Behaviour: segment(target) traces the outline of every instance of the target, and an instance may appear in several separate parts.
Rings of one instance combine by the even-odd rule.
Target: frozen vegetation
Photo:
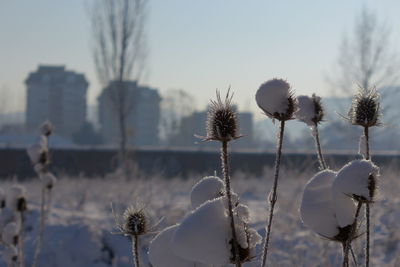
[[[90,266],[133,266],[130,238],[116,233],[115,223],[111,209],[112,202],[116,213],[121,213],[128,205],[139,202],[144,203],[153,220],[157,222],[160,218],[164,218],[157,229],[161,231],[167,227],[175,227],[194,209],[191,202],[191,188],[203,177],[195,176],[166,179],[161,176],[147,177],[136,177],[127,181],[111,175],[105,178],[89,179],[82,177],[61,177],[53,190],[53,204],[45,231],[43,248],[41,253],[39,266],[85,267]],[[309,179],[314,176],[315,169],[300,172],[283,168],[281,172],[281,181],[274,228],[274,236],[271,240],[271,248],[269,260],[271,266],[341,266],[340,243],[330,242],[316,234],[302,223],[299,213],[302,192]],[[381,170],[380,191],[376,203],[372,205],[373,217],[372,249],[371,262],[372,266],[400,266],[400,234],[396,227],[400,219],[400,183],[397,169],[388,167]],[[232,178],[233,187],[240,197],[241,202],[249,207],[250,215],[249,225],[264,237],[266,216],[265,195],[270,189],[272,182],[273,169],[266,169],[265,174],[260,177],[250,177],[244,173],[235,173]],[[25,230],[26,262],[31,263],[34,252],[34,240],[37,236],[40,205],[41,183],[37,180],[21,183],[27,189],[28,209]],[[149,234],[142,239],[141,255],[144,264],[148,263],[148,250],[149,244],[156,234]],[[171,239],[171,228],[168,228],[151,244],[156,247],[166,240]],[[364,238],[360,237],[353,244],[356,254],[362,259]],[[190,265],[191,261],[179,258],[169,259],[177,264],[164,266],[208,266],[206,265]],[[10,180],[1,183],[4,192],[8,192],[14,182]],[[155,257],[166,257],[171,254],[161,250],[161,255]],[[260,263],[251,263],[243,266],[256,266]],[[261,253],[261,248],[258,244],[256,254]],[[209,221],[213,222],[216,218],[203,218]],[[1,261],[0,266],[6,266]],[[321,186],[323,191],[323,180]]]

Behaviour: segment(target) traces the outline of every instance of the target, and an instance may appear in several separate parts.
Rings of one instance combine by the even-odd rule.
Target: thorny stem
[[[356,230],[357,226],[357,222],[362,205],[362,203],[363,202],[359,201],[357,207],[354,221],[350,230],[350,233],[347,239],[344,244],[344,254],[342,267],[348,267],[349,265],[349,252],[351,245],[351,243],[354,237]]]
[[[281,120],[280,129],[278,137],[278,146],[276,156],[275,167],[274,182],[272,190],[272,195],[271,193],[269,197],[270,205],[270,210],[268,223],[266,236],[264,242],[264,249],[262,259],[262,267],[266,266],[266,261],[268,252],[268,248],[271,230],[274,211],[274,208],[277,201],[277,188],[278,184],[279,170],[281,159],[283,139],[285,122],[284,120]]]
[[[366,219],[366,245],[365,250],[366,256],[366,267],[369,267],[370,249],[370,205],[367,201],[366,206],[366,215],[365,213]],[[365,126],[367,127],[364,127],[364,133],[366,140],[366,159],[368,160],[370,159],[369,142],[369,127]]]
[[[19,251],[18,250],[19,256],[19,265],[20,267],[24,267],[25,263],[24,262],[24,223],[25,221],[24,216],[24,212],[22,211],[19,212],[20,218],[20,226],[18,239]]]
[[[236,234],[234,219],[233,210],[231,191],[230,179],[229,172],[228,151],[227,152],[228,147],[228,143],[225,139],[222,143],[221,155],[222,167],[225,183],[226,191],[228,202],[228,208],[229,212],[230,224],[232,235],[234,253],[234,257],[235,263],[237,267],[241,267],[240,257],[239,252],[238,242]]]
[[[139,246],[138,241],[139,243],[139,239],[138,235],[133,235],[132,238],[132,244],[133,248],[132,246],[133,252],[132,250],[135,260],[135,265],[136,267],[140,267],[139,258]]]
[[[315,144],[317,149],[317,153],[320,166],[320,169],[323,170],[327,169],[327,166],[324,158],[322,152],[319,135],[318,126],[319,125],[315,125],[314,127],[315,131],[315,135],[314,140],[315,138]]]

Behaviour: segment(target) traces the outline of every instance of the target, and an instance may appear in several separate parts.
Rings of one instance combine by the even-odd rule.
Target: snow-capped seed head
[[[298,104],[298,108],[296,112],[295,113],[295,117],[301,121],[302,121],[311,127],[317,126],[317,124],[321,122],[323,120],[324,114],[323,108],[321,102],[321,98],[313,93],[312,97],[304,96],[298,96],[297,98]]]
[[[44,187],[50,190],[51,189],[53,188],[55,183],[56,183],[57,179],[53,174],[49,172],[46,172],[42,174],[41,173],[40,178]]]
[[[380,97],[375,88],[366,89],[360,88],[359,92],[354,96],[351,107],[348,114],[350,120],[353,125],[359,125],[365,127],[379,126],[381,124],[380,121],[381,114],[379,101]]]
[[[373,202],[376,195],[377,187],[377,181],[380,175],[379,172],[379,168],[370,161],[368,160],[354,160],[343,167],[338,173],[333,184],[333,189],[336,194],[343,194],[352,197],[356,200],[366,202]]]
[[[45,121],[40,127],[40,131],[42,135],[47,136],[47,137],[51,135],[54,129],[54,128],[51,122],[49,121]]]
[[[3,252],[2,253],[2,257],[9,266],[14,266],[15,263],[16,265],[18,258],[18,252],[16,247],[14,246],[7,246]]]
[[[256,100],[257,104],[269,118],[280,120],[282,121],[293,119],[293,115],[297,108],[297,102],[291,90],[290,84],[284,80],[275,78],[264,83],[260,86],[256,93]]]
[[[335,236],[332,238],[328,238],[331,239],[333,241],[339,242],[343,244],[346,244],[349,239],[353,240],[357,238],[359,236],[357,227],[356,226],[353,230],[353,225],[347,225],[349,226],[342,227],[338,227],[339,233]]]
[[[7,244],[10,245],[17,245],[18,243],[18,237],[19,227],[16,222],[10,222],[4,227],[1,236],[2,234],[2,241]]]
[[[233,107],[231,103],[233,95],[230,95],[229,89],[224,100],[222,100],[218,90],[216,94],[217,100],[212,100],[208,112],[207,122],[206,124],[207,136],[203,139],[206,141],[210,140],[214,140],[224,142],[228,142],[237,139],[241,137],[238,133],[238,122],[236,112]]]
[[[24,187],[20,186],[13,186],[9,189],[7,197],[7,204],[12,210],[16,211],[21,212],[25,211],[27,207],[26,198],[26,191]]]
[[[222,196],[225,195],[224,189],[225,185],[223,181],[219,178],[215,176],[208,176],[210,177],[205,177],[200,180],[199,182],[194,185],[190,194],[192,208],[196,208],[205,202]]]
[[[148,220],[146,215],[143,209],[136,209],[132,207],[128,207],[124,213],[123,216],[123,220],[122,224],[118,226],[120,228],[121,232],[125,234],[125,235],[134,236],[144,235],[144,234],[148,233]]]

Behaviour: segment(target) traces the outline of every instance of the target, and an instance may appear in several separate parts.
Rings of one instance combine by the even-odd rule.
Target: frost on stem
[[[204,203],[185,217],[177,229],[176,229],[171,241],[171,248],[175,255],[190,261],[213,265],[222,265],[231,263],[235,263],[234,252],[232,244],[232,232],[230,228],[230,223],[227,197],[223,196]],[[249,220],[243,206],[239,205],[234,209],[235,219],[235,232],[237,233],[239,249],[240,261],[245,262],[250,261],[255,255],[255,246],[260,243],[261,238],[254,229],[250,229],[244,219]]]

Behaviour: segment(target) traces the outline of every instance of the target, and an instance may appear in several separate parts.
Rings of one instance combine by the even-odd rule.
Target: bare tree
[[[147,0],[96,0],[91,8],[90,13],[92,27],[93,43],[93,57],[99,81],[103,87],[109,85],[111,88],[110,98],[114,108],[114,113],[118,122],[119,134],[119,156],[120,164],[125,164],[127,151],[127,130],[126,120],[133,107],[132,99],[128,94],[128,90],[125,86],[125,81],[133,79],[138,81],[143,74],[145,65],[146,53],[145,27],[147,4]]]
[[[329,83],[333,86],[335,92],[340,92],[349,95],[353,94],[356,83],[366,89],[375,86],[378,88],[395,83],[399,78],[399,63],[394,52],[391,48],[390,41],[390,31],[388,27],[377,19],[376,15],[364,7],[356,21],[352,37],[344,36],[340,50],[336,70],[328,79]]]
[[[162,109],[161,116],[161,129],[162,138],[166,145],[171,145],[172,140],[175,136],[179,134],[180,127],[181,123],[183,117],[190,115],[194,110],[194,98],[189,94],[185,91],[181,89],[170,89],[164,94],[163,99],[161,105]]]

